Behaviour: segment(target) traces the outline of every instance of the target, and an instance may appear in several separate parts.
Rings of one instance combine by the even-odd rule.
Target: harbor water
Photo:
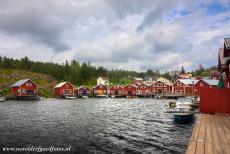
[[[40,101],[8,101],[0,103],[0,147],[26,147],[30,146],[37,147],[71,147],[71,153],[80,153],[84,154],[91,153],[153,153],[185,153],[188,142],[191,135],[193,124],[180,125],[174,123],[172,114],[163,112],[164,108],[168,107],[169,100],[147,98],[145,99],[118,99],[107,98],[103,99],[76,99],[70,100],[52,99],[48,99]]]

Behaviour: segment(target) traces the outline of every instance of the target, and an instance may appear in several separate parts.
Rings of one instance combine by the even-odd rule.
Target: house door
[[[158,89],[157,91],[160,95],[162,93],[162,89]]]
[[[66,88],[64,92],[66,96],[67,95],[69,94],[69,90],[67,89]]]
[[[132,95],[132,91],[128,91],[128,96],[131,96]]]
[[[115,91],[115,95],[118,95],[118,91]]]

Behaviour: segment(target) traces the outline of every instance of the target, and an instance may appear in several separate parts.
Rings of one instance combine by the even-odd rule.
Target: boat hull
[[[183,113],[177,113],[172,115],[174,115],[174,121],[178,123],[189,123],[193,121],[194,119],[194,113],[185,113],[187,114]]]

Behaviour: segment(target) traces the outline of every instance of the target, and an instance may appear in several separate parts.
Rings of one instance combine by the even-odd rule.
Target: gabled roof
[[[66,84],[68,84],[74,87],[74,85],[73,85],[68,82],[62,82],[58,84],[53,88],[59,88]]]
[[[226,48],[230,48],[230,38],[224,38],[224,42],[226,46]]]
[[[202,80],[205,82],[210,85],[218,85],[219,80]]]
[[[139,88],[134,84],[129,84],[127,85],[126,85],[123,87],[132,86],[136,88]]]
[[[174,84],[178,81],[182,82],[183,84],[190,85],[194,84],[194,85],[200,80],[192,79],[180,79],[176,80],[176,82]]]
[[[96,85],[93,87],[93,89],[101,85],[102,86],[106,87],[106,85],[100,84]]]
[[[160,81],[166,84],[171,86],[172,84],[168,79],[161,77],[160,77],[156,80],[159,81]]]
[[[22,85],[28,81],[30,81],[36,85],[37,87],[38,85],[31,80],[29,79],[23,79],[18,81],[17,82],[10,86],[11,87],[18,87]]]

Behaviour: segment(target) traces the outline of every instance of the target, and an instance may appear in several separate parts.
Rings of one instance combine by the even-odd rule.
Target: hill
[[[46,97],[54,97],[54,92],[53,88],[58,82],[57,80],[49,75],[44,74],[40,73],[36,73],[28,71],[12,69],[0,69],[0,91],[7,95],[10,95],[10,85],[21,79],[27,79],[27,78],[32,80],[37,84],[39,85],[39,95]]]

